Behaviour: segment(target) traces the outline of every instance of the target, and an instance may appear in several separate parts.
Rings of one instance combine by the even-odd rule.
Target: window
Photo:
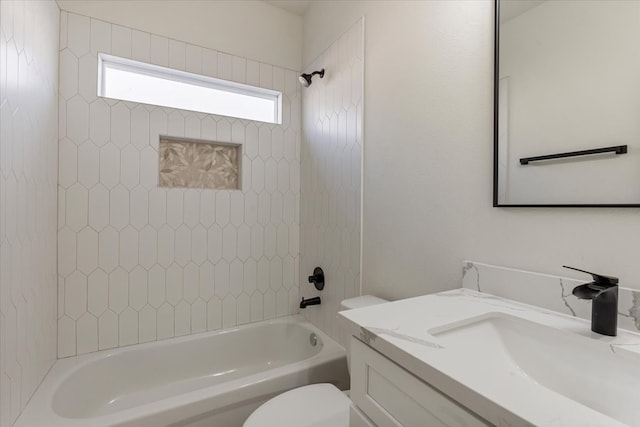
[[[103,97],[219,115],[272,123],[281,123],[281,92],[180,71],[99,53],[98,95]]]

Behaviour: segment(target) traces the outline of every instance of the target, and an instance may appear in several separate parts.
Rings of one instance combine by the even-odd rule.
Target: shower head
[[[299,80],[302,86],[305,87],[309,87],[311,84],[312,83],[311,76],[310,74],[304,74],[304,73],[299,76]]]
[[[304,73],[299,76],[299,80],[303,87],[309,87],[312,83],[312,77],[315,75],[319,75],[321,79],[322,77],[323,79],[325,70],[323,69],[319,71],[315,71],[310,74],[308,74]]]

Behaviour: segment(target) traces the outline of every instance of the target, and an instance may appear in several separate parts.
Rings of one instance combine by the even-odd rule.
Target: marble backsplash
[[[586,275],[583,281],[575,279],[532,272],[470,261],[464,261],[463,266],[463,288],[479,291],[563,313],[568,315],[586,319],[591,319],[591,301],[578,299],[571,293],[575,286],[589,282],[590,277]],[[640,331],[640,291],[619,287],[618,328],[634,331]]]

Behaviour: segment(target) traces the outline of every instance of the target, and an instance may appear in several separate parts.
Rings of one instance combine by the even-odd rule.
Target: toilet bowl
[[[347,394],[331,384],[322,383],[305,386],[285,392],[271,399],[256,409],[245,422],[243,427],[349,427],[349,410],[351,402]],[[377,297],[367,295],[344,300],[341,304],[341,309],[346,310],[364,307],[383,303],[388,301]],[[347,360],[351,359],[349,344],[347,344]]]

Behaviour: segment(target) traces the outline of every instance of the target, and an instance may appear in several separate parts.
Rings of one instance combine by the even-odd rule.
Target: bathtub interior
[[[54,393],[52,405],[55,413],[64,418],[87,418],[110,414],[164,399],[179,394],[201,389],[273,369],[311,358],[319,353],[325,344],[319,335],[315,346],[309,336],[314,332],[296,322],[266,324],[249,328],[224,331],[208,337],[181,342],[159,343],[142,348],[133,348],[97,360],[79,367],[66,378]]]

